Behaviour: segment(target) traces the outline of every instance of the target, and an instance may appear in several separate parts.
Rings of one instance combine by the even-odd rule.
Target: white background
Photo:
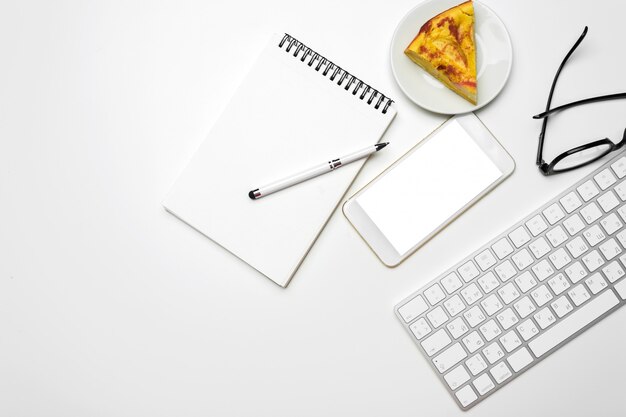
[[[507,24],[514,46],[514,69],[502,95],[477,113],[517,161],[516,173],[398,268],[384,268],[337,210],[287,290],[283,290],[164,211],[159,203],[210,128],[270,33],[286,31],[310,44],[397,100],[399,114],[385,138],[395,143],[367,164],[352,188],[353,193],[445,119],[411,105],[394,83],[389,67],[388,48],[395,25],[418,1],[243,1],[233,2],[179,1],[4,1],[0,5],[0,414],[4,416],[443,416],[462,415],[392,313],[395,303],[593,168],[545,179],[533,163],[540,123],[529,117],[543,109],[555,68],[586,24],[591,31],[566,68],[555,95],[555,105],[586,96],[624,91],[623,2],[484,0]],[[618,311],[465,415],[483,416],[590,415],[618,416],[626,413],[623,388],[626,310]],[[554,119],[548,134],[546,159],[578,143],[607,136],[617,140],[626,125],[626,103],[613,102],[571,111]]]

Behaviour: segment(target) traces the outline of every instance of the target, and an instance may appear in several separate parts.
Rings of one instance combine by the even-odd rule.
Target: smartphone
[[[514,171],[515,163],[511,157],[497,140],[474,114],[452,117],[344,203],[343,210],[344,214],[357,231],[384,264],[391,267],[396,266],[418,249],[477,201],[498,185]]]

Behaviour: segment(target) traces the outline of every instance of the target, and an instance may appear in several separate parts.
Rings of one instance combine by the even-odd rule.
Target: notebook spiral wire
[[[290,53],[293,49],[293,57],[299,57],[303,64],[308,58],[307,65],[311,68],[316,63],[314,67],[316,71],[320,72],[331,81],[337,80],[337,85],[343,87],[347,92],[353,85],[352,95],[356,96],[360,90],[359,100],[367,100],[368,105],[374,105],[375,110],[382,108],[382,114],[387,113],[388,108],[394,101],[379,91],[310,48],[290,35],[286,33],[279,43],[279,48],[284,48],[285,52]]]

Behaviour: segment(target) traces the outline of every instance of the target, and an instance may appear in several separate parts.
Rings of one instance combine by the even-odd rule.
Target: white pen
[[[303,182],[310,179],[330,172],[342,166],[366,157],[382,149],[389,144],[389,142],[377,144],[336,159],[331,160],[294,175],[282,179],[274,182],[266,186],[254,189],[248,193],[249,197],[254,200]]]

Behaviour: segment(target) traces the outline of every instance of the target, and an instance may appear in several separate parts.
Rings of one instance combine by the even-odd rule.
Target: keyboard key
[[[449,273],[446,277],[441,280],[441,283],[447,292],[450,294],[454,293],[457,289],[461,288],[462,284],[459,278],[455,272]]]
[[[612,185],[617,181],[613,174],[611,172],[609,168],[604,169],[594,176],[595,180],[602,190],[605,190]]]
[[[498,313],[497,318],[500,325],[504,330],[507,330],[519,322],[518,318],[511,308],[504,309],[502,312]]]
[[[489,249],[485,250],[475,257],[475,259],[479,266],[484,272],[496,263],[496,259]]]
[[[609,239],[609,240],[600,245],[599,248],[601,252],[608,261],[619,255],[622,251],[621,247],[618,244],[614,239]]]
[[[552,226],[565,217],[565,214],[561,208],[558,203],[554,203],[542,212],[545,217]]]
[[[437,328],[443,324],[448,320],[448,317],[440,305],[432,310],[428,313],[426,315],[428,319],[434,328]]]
[[[458,317],[446,325],[447,328],[453,338],[457,339],[469,331],[469,329],[462,317]]]
[[[520,226],[508,235],[511,240],[516,247],[519,248],[525,244],[529,241],[530,241],[530,236],[526,230],[523,226]]]
[[[522,342],[518,336],[515,331],[512,330],[506,334],[501,339],[500,337],[500,341],[502,345],[507,352],[511,352],[519,346],[520,346]]]
[[[532,256],[527,249],[523,249],[512,256],[513,261],[517,267],[520,271],[531,265],[534,261]]]
[[[589,248],[583,239],[579,236],[576,237],[566,244],[566,246],[573,258],[577,258],[589,250]]]
[[[579,331],[599,317],[617,305],[619,301],[612,291],[606,291],[580,308],[565,319],[559,322],[529,343],[528,346],[532,351],[536,357],[540,357]]]
[[[514,372],[518,372],[533,362],[533,358],[525,347],[522,348],[507,358],[507,361],[513,370]]]
[[[606,288],[607,288],[608,284],[604,278],[599,273],[595,273],[585,280],[585,283],[589,289],[594,295],[597,294]]]
[[[503,308],[503,304],[499,299],[496,294],[492,294],[481,301],[481,305],[488,316],[491,316]]]
[[[479,328],[486,341],[489,342],[494,339],[502,333],[501,329],[499,327],[493,319],[488,321]]]
[[[423,313],[428,310],[428,306],[422,297],[418,295],[407,303],[398,309],[398,312],[406,323],[411,321],[416,318]]]
[[[509,283],[499,289],[498,293],[505,304],[509,304],[520,297],[520,293],[513,283]]]
[[[410,326],[410,329],[414,335],[418,340],[420,340],[431,332],[432,330],[431,328],[424,318],[420,318]]]
[[[480,354],[480,352],[466,361],[465,364],[474,377],[487,368],[487,364]]]
[[[545,329],[554,323],[556,319],[549,307],[546,307],[533,316],[537,323],[541,328],[541,329]]]
[[[482,352],[485,357],[490,364],[493,364],[499,360],[504,356],[504,351],[497,342],[493,342],[493,343],[486,347]]]
[[[597,201],[600,206],[604,211],[606,213],[610,211],[619,205],[619,200],[613,192],[609,190],[604,194],[597,199]]]
[[[606,235],[602,231],[598,225],[594,225],[583,232],[583,235],[589,244],[589,245],[593,247],[606,238]]]
[[[496,277],[494,273],[490,271],[478,279],[478,282],[482,289],[485,294],[489,293],[495,289],[500,285],[500,281]]]
[[[485,373],[473,381],[474,386],[480,395],[483,395],[492,390],[495,386],[493,382],[487,373]]]
[[[478,332],[474,331],[469,334],[463,338],[463,342],[466,347],[470,353],[474,353],[477,350],[484,346],[484,341]]]
[[[581,218],[578,214],[574,214],[563,222],[563,224],[570,235],[573,236],[579,232],[584,229],[585,225]]]
[[[601,217],[602,213],[599,207],[593,202],[580,209],[580,213],[586,222],[590,224]]]
[[[532,267],[532,270],[539,281],[543,281],[554,273],[555,271],[549,261],[544,259]]]
[[[595,250],[582,257],[583,262],[589,271],[593,272],[604,264],[604,260],[597,250]]]
[[[463,359],[467,357],[467,353],[460,343],[455,343],[433,359],[433,363],[439,371],[440,373],[444,373],[460,362]]]
[[[582,205],[582,203],[579,198],[578,195],[574,192],[570,192],[562,198],[560,200],[561,203],[565,209],[567,213],[571,213]]]
[[[444,302],[444,306],[451,318],[455,316],[465,309],[465,306],[462,301],[459,295],[455,295],[450,298]]]
[[[478,397],[470,386],[471,385],[467,385],[462,388],[455,394],[462,406],[466,407],[475,401]]]
[[[546,241],[544,237],[540,237],[533,242],[529,244],[529,247],[535,256],[535,258],[539,259],[545,255],[550,252],[551,248],[547,241]]]
[[[502,238],[491,246],[492,249],[496,255],[499,259],[503,259],[509,255],[513,252],[513,247],[506,238]]]
[[[513,375],[507,365],[503,362],[501,362],[490,370],[491,375],[494,377],[495,381],[499,384],[506,380],[507,379]]]
[[[522,292],[525,293],[537,285],[537,281],[535,279],[530,273],[531,272],[526,271],[516,278],[515,281]]]
[[[536,304],[540,307],[552,300],[553,297],[551,293],[545,285],[542,285],[531,292],[531,295]]]
[[[548,239],[554,248],[560,245],[568,239],[568,236],[563,228],[559,225],[547,232],[546,235],[547,239]]]
[[[531,339],[539,333],[539,331],[532,319],[528,319],[518,326],[517,330],[524,340],[527,341]]]
[[[528,221],[527,220],[526,225],[530,231],[533,236],[537,236],[548,228],[547,224],[541,215],[537,214]]]
[[[559,295],[570,287],[569,281],[561,272],[549,280],[548,284],[554,293],[555,295]]]
[[[466,283],[467,282],[468,282],[479,275],[479,272],[476,266],[472,261],[468,261],[468,262],[461,266],[458,270],[459,273]]]
[[[622,157],[612,164],[611,163],[611,167],[613,171],[617,176],[620,179],[626,176],[626,157]]]
[[[528,296],[526,296],[519,300],[518,302],[514,303],[514,307],[518,313],[523,320],[525,318],[536,310],[535,306]]]
[[[425,340],[420,343],[428,356],[432,356],[440,351],[445,347],[449,345],[452,341],[444,329],[440,329]]]
[[[424,292],[425,298],[429,301],[431,305],[435,305],[439,302],[445,298],[445,294],[441,288],[437,283],[429,288],[425,291]]]
[[[598,188],[596,186],[592,180],[587,181],[577,188],[577,190],[585,202],[589,201],[591,199],[596,196],[599,192]]]
[[[499,265],[494,268],[496,273],[502,282],[505,282],[511,278],[516,275],[517,271],[513,265],[508,259]]]
[[[587,272],[580,262],[575,262],[565,269],[565,273],[574,284],[575,284],[587,275]]]
[[[561,318],[565,316],[571,312],[573,308],[566,297],[564,295],[550,304],[555,313]]]
[[[580,284],[568,292],[569,297],[576,306],[580,306],[590,299],[590,295],[584,285]]]
[[[570,263],[572,259],[570,257],[563,248],[560,248],[548,256],[553,265],[557,270],[562,269],[566,265]]]
[[[479,306],[474,306],[464,313],[464,316],[468,323],[470,327],[475,327],[487,319],[485,315],[482,311]]]
[[[622,228],[623,225],[615,213],[612,213],[600,221],[600,223],[607,234],[610,235],[614,233],[618,230]]]
[[[608,282],[614,283],[625,275],[625,272],[617,261],[614,261],[602,269],[602,271],[606,277],[610,281]]]
[[[461,290],[461,294],[465,300],[467,304],[467,305],[471,305],[482,297],[482,294],[475,283],[471,283],[470,285]]]
[[[460,365],[445,375],[444,378],[452,390],[456,389],[470,379],[470,377],[468,373],[462,365]]]

